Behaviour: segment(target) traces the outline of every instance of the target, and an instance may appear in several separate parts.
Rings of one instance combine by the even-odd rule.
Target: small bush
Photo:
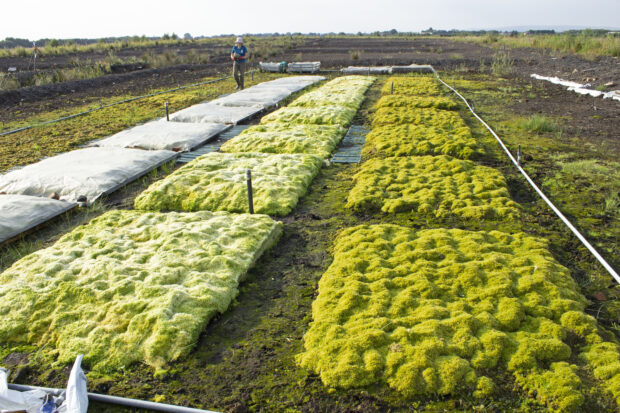
[[[491,66],[491,70],[494,75],[499,76],[507,76],[512,74],[514,61],[506,51],[500,51],[495,54],[492,61]]]
[[[523,129],[528,131],[537,133],[550,132],[554,132],[559,130],[558,125],[551,119],[543,115],[534,115],[529,118],[520,122],[519,121],[519,126]]]

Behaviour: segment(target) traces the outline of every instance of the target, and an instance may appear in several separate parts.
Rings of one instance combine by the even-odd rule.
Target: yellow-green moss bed
[[[382,95],[388,95],[423,96],[438,96],[442,95],[442,87],[435,77],[427,76],[419,76],[398,76],[390,77],[385,83],[381,90]]]
[[[466,220],[495,219],[513,220],[519,217],[519,207],[510,197],[503,175],[495,169],[478,165],[470,161],[443,156],[434,156],[377,158],[366,161],[354,178],[354,186],[349,194],[346,206],[360,212],[374,212],[379,210],[389,213],[410,212],[438,217],[456,216]]]
[[[326,106],[308,107],[285,107],[277,110],[265,116],[261,120],[261,124],[265,124],[275,122],[283,123],[291,125],[298,124],[333,125],[339,125],[345,127],[350,125],[356,113],[356,109],[344,106],[336,105],[324,105]]]
[[[163,368],[169,362],[189,353],[209,320],[218,313],[224,312],[238,293],[238,285],[248,270],[264,251],[276,243],[282,231],[282,224],[264,215],[235,214],[203,212],[193,213],[150,213],[114,210],[106,213],[83,226],[79,226],[51,246],[24,257],[0,275],[0,344],[35,344],[43,353],[60,364],[70,362],[79,354],[85,354],[85,361],[91,369],[102,371],[117,370],[136,362],[144,362],[156,368]]]
[[[482,156],[486,153],[473,137],[469,128],[465,127],[456,128],[448,131],[431,126],[404,124],[405,125],[380,126],[373,128],[366,137],[366,142],[363,148],[363,157],[390,157],[420,155],[449,155],[461,159],[474,159]]]
[[[290,125],[278,123],[269,123],[269,124],[253,126],[245,130],[238,136],[225,143],[221,146],[220,151],[230,153],[252,152],[271,153],[299,153],[310,154],[325,158],[329,157],[332,152],[346,133],[346,129],[338,125]]]
[[[415,124],[435,127],[444,130],[449,131],[458,128],[468,127],[457,112],[442,110],[434,108],[396,107],[382,107],[377,109],[372,123],[372,127],[385,126],[391,126],[401,124]]]
[[[401,107],[424,108],[433,108],[447,110],[459,110],[459,104],[453,100],[445,97],[415,96],[391,95],[381,96],[376,105],[377,108],[389,107],[393,107],[397,108]]]
[[[307,188],[322,166],[323,160],[317,156],[302,154],[284,154],[244,153],[231,154],[225,153],[209,153],[190,162],[163,179],[154,183],[136,198],[134,204],[137,210],[168,211],[195,211],[206,210],[210,211],[245,212],[249,211],[246,177],[246,169],[250,169],[252,175],[254,209],[255,213],[281,216],[288,215],[297,204],[298,199],[306,193]]]
[[[359,107],[364,99],[364,95],[366,88],[359,88],[349,88],[345,90],[327,90],[322,88],[317,90],[306,93],[295,100],[288,107],[312,107],[334,105],[344,106],[356,109]]]
[[[573,411],[582,406],[587,390],[577,370],[594,368],[594,375],[605,381],[598,384],[611,391],[617,397],[620,367],[617,345],[601,341],[594,319],[583,312],[587,303],[567,269],[557,263],[549,252],[546,241],[522,233],[474,232],[455,229],[415,230],[394,225],[364,225],[344,230],[335,241],[334,260],[319,282],[318,296],[312,307],[312,321],[304,339],[304,351],[297,359],[300,365],[318,374],[326,386],[338,388],[364,387],[379,384],[387,385],[407,397],[466,393],[481,398],[493,397],[497,387],[492,374],[498,370],[511,372],[519,386],[553,411]],[[580,357],[575,358],[567,336],[574,333],[591,344]],[[587,357],[603,359],[608,363],[604,368],[602,361],[587,361]],[[608,385],[615,380],[615,388]],[[602,351],[593,351],[597,345]]]

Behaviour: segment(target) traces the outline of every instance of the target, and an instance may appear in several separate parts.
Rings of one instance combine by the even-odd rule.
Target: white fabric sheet
[[[252,87],[211,101],[210,103],[223,106],[253,106],[261,108],[265,108],[271,106],[276,105],[291,94],[290,90],[287,88],[273,86],[258,88]]]
[[[391,73],[391,66],[377,66],[371,67],[353,66],[349,66],[349,67],[341,69],[341,73],[349,75],[354,74],[364,75],[371,74],[387,74]]]
[[[584,95],[589,95],[593,97],[602,97],[606,99],[609,98],[620,101],[620,90],[616,90],[608,92],[604,92],[592,89],[587,89],[591,84],[582,84],[562,79],[558,77],[551,77],[543,76],[536,74],[529,75],[535,79],[547,81],[551,83],[556,84],[567,87],[567,90],[576,92],[576,93]]]
[[[177,152],[184,151],[188,151],[200,145],[219,133],[229,128],[231,126],[221,123],[191,123],[169,122],[164,119],[158,121],[146,123],[121,132],[107,138],[94,142],[89,146],[108,147],[133,148],[152,150],[171,150]]]
[[[47,197],[56,192],[63,201],[76,202],[80,196],[87,196],[87,203],[91,203],[104,194],[119,186],[126,184],[160,164],[177,156],[176,152],[168,151],[148,151],[136,149],[108,148],[85,148],[57,155],[0,176],[0,191],[9,194],[17,194]]]
[[[76,206],[76,204],[52,199],[32,196],[4,194],[0,196],[0,242],[5,241],[26,231],[38,225],[48,221]]]
[[[170,115],[170,120],[176,122],[203,123],[214,123],[235,124],[261,111],[261,107],[243,107],[221,106],[210,102],[206,103],[197,104]]]

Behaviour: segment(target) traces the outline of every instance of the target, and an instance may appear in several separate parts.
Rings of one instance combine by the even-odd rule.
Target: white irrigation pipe
[[[446,83],[440,78],[438,73],[434,71],[437,78],[440,82],[451,90],[461,98],[471,112],[489,131],[499,143],[512,162],[536,192],[582,243],[595,257],[599,262],[611,275],[620,285],[620,277],[617,273],[598,252],[550,200],[534,182],[516,160],[504,143],[489,125],[479,116],[475,112],[466,99],[457,91]]]

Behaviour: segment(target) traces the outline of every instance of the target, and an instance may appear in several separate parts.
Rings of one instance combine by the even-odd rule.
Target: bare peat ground
[[[346,211],[344,205],[358,165],[332,166],[323,169],[294,213],[282,220],[285,226],[283,238],[250,272],[233,307],[209,324],[195,349],[188,357],[173,364],[167,374],[155,377],[147,366],[132,366],[118,374],[90,378],[91,391],[232,412],[263,411],[351,412],[398,411],[547,411],[536,403],[526,403],[527,397],[515,387],[513,378],[496,371],[493,378],[501,389],[494,399],[481,402],[468,395],[444,398],[403,400],[385,387],[343,391],[324,388],[317,376],[297,367],[294,358],[302,349],[302,337],[310,322],[312,302],[316,296],[317,282],[332,260],[330,249],[337,232],[346,227],[390,218],[355,215]],[[525,167],[537,183],[542,183],[559,168],[551,154],[566,153],[577,159],[620,160],[619,103],[612,101],[576,95],[559,87],[530,79],[530,73],[571,77],[583,72],[606,81],[620,81],[617,59],[589,60],[574,56],[562,57],[527,49],[510,50],[516,74],[505,80],[478,74],[482,60],[487,70],[496,50],[487,47],[438,39],[312,39],[270,60],[321,60],[325,69],[351,65],[429,63],[446,72],[446,80],[460,89],[514,150],[521,143],[527,157]],[[506,176],[512,196],[525,207],[524,231],[551,239],[552,250],[558,260],[569,268],[592,303],[588,310],[605,328],[614,329],[613,303],[618,303],[618,290],[604,278],[597,279],[603,272],[589,255],[536,197],[508,163],[491,140],[470,117],[468,123],[493,154],[486,163],[501,169]],[[134,93],[199,80],[207,71],[228,70],[226,59],[198,70],[167,68],[169,75],[153,77],[153,72],[141,71],[112,76],[119,78],[110,85],[105,78],[82,82],[76,89],[42,92],[37,99],[26,96],[18,109],[4,104],[0,95],[1,120],[14,120],[62,107],[117,94]],[[28,236],[23,243],[37,249],[48,245],[71,228],[110,208],[131,208],[134,197],[156,177],[149,177],[112,196],[99,209],[68,217],[64,223]],[[63,387],[70,367],[55,369],[29,362],[28,348],[8,355],[1,361],[17,372],[12,377],[15,382]],[[537,114],[546,115],[560,123],[561,131],[535,135],[519,130],[515,125],[518,120]],[[602,231],[599,240],[612,249],[603,253],[616,267],[620,264],[618,249],[620,233]],[[585,216],[569,215],[581,227],[599,229],[610,218],[587,210]],[[374,86],[355,123],[367,123],[372,104],[378,96],[378,85]],[[612,411],[592,400],[587,400],[585,411]],[[584,185],[571,189],[586,202],[591,194]],[[104,405],[93,405],[93,411],[119,411]],[[552,197],[564,206],[577,198],[564,199],[557,194]],[[593,294],[602,290],[606,301],[596,299]],[[351,59],[350,50],[362,51],[357,59]]]

